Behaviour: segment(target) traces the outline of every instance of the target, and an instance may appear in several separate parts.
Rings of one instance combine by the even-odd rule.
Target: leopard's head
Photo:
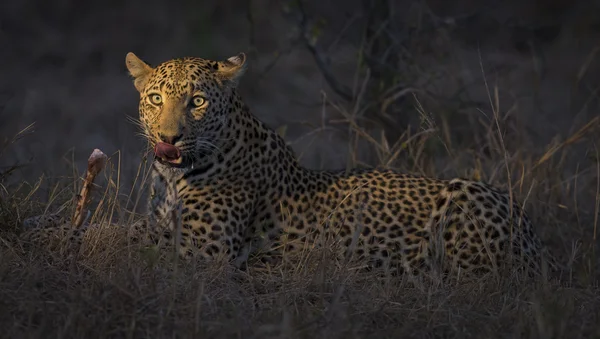
[[[200,156],[216,151],[220,142],[221,130],[226,127],[232,112],[240,108],[236,98],[235,89],[239,79],[245,71],[246,57],[243,53],[223,61],[215,61],[192,57],[171,60],[164,62],[153,68],[131,52],[126,55],[126,65],[140,94],[139,112],[141,126],[158,160],[165,165],[173,167],[184,168],[189,167]]]

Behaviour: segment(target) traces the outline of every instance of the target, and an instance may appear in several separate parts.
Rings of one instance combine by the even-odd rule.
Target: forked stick
[[[73,228],[80,228],[84,221],[85,210],[91,199],[90,194],[95,178],[102,170],[105,166],[108,157],[99,149],[94,149],[88,160],[88,164],[86,174],[83,185],[79,195],[76,196],[77,204],[73,218]]]

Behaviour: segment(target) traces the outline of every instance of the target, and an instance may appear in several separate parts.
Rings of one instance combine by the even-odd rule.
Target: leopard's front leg
[[[188,258],[198,256],[206,259],[233,262],[237,267],[247,259],[250,245],[245,240],[244,235],[251,216],[253,200],[249,193],[243,194],[234,201],[231,187],[209,184],[191,183],[179,176],[170,178],[157,170],[153,175],[153,182],[150,193],[149,212],[149,235],[159,247],[169,247],[172,251],[174,246],[181,257]]]

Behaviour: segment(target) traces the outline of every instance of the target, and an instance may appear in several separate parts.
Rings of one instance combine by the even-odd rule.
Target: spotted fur
[[[346,171],[316,171],[303,167],[281,137],[253,115],[236,92],[236,86],[247,64],[244,53],[223,61],[188,58],[170,60],[153,68],[130,52],[125,61],[140,95],[139,112],[143,131],[152,147],[161,142],[176,146],[182,152],[178,164],[156,159],[153,164],[149,208],[148,228],[156,241],[176,244],[182,257],[224,258],[238,266],[247,261],[249,254],[261,251],[264,262],[278,261],[285,253],[296,252],[321,244],[323,239],[333,239],[341,245],[340,255],[353,254],[355,258],[365,258],[373,267],[384,266],[399,272],[429,270],[438,264],[446,271],[491,271],[504,264],[518,262],[538,267],[545,251],[526,213],[508,194],[483,183],[463,179],[441,180],[377,169],[357,169]]]

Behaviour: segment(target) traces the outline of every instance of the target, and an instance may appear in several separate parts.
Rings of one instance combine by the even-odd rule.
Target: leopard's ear
[[[139,58],[133,53],[129,52],[126,56],[126,65],[131,75],[134,79],[134,85],[139,92],[142,92],[149,79],[151,74],[152,74],[153,68],[151,67]]]
[[[217,62],[218,68],[216,72],[218,77],[225,83],[235,88],[239,82],[239,80],[246,70],[247,66],[246,59],[246,55],[243,53],[239,53],[238,55],[231,57],[226,60]]]

